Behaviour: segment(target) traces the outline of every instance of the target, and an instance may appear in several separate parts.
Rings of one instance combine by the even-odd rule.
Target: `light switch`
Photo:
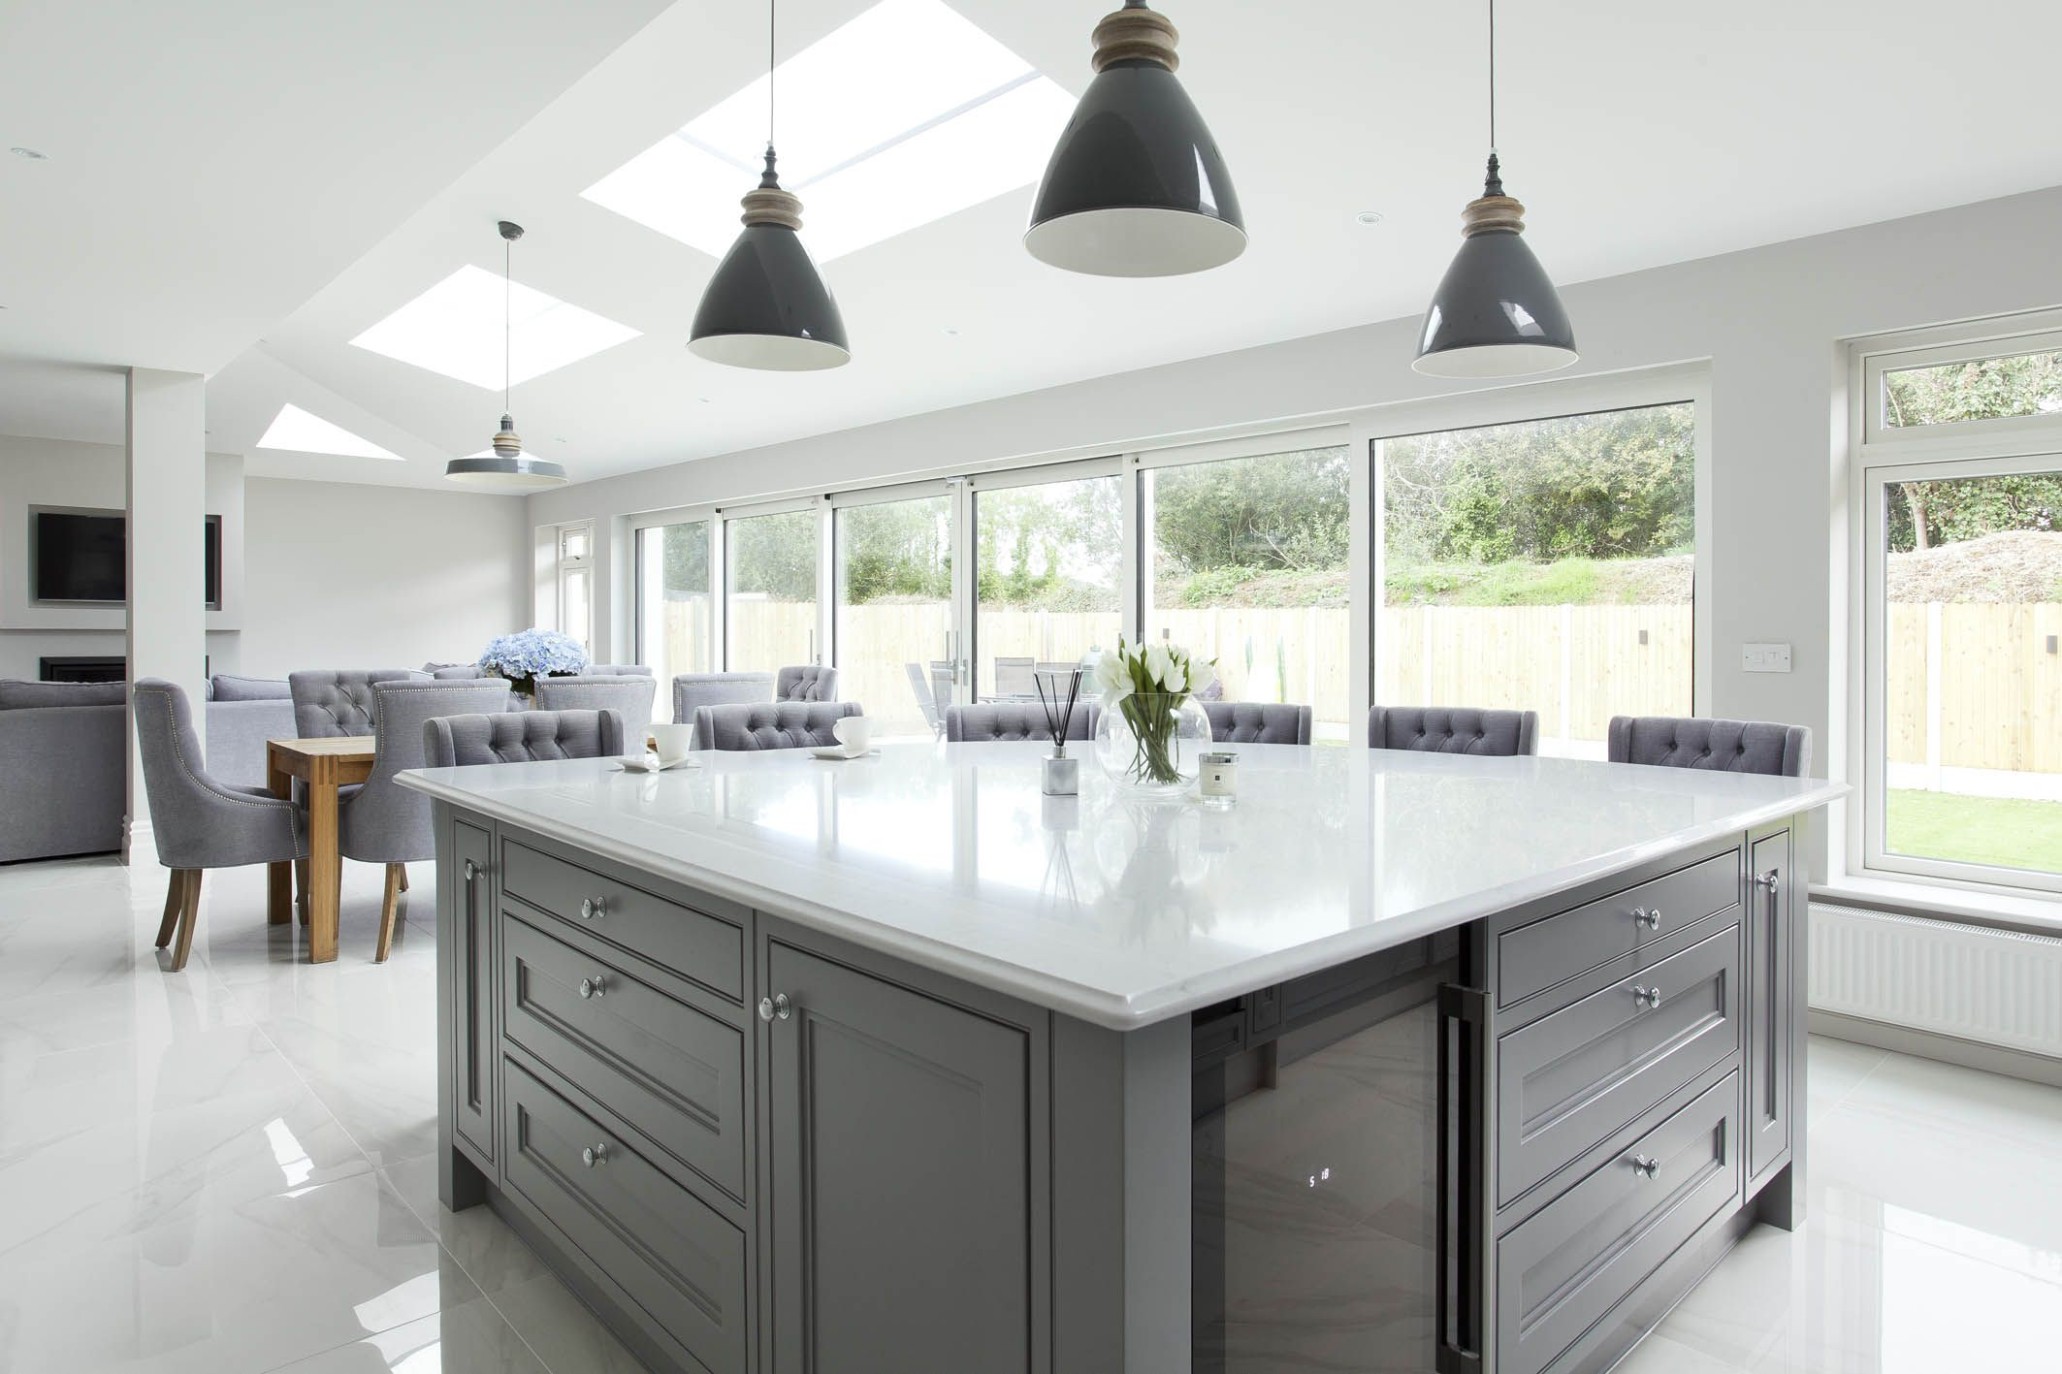
[[[1743,646],[1743,670],[1748,672],[1767,673],[1787,673],[1791,671],[1791,645],[1787,643],[1748,643]]]

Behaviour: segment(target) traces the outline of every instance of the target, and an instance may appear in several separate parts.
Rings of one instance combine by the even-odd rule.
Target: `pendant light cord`
[[[504,268],[504,414],[509,413],[512,370],[512,240],[504,238],[505,263]]]
[[[1490,150],[1493,157],[1497,151],[1496,122],[1496,81],[1495,0],[1488,0],[1489,116]]]
[[[777,0],[769,0],[769,35],[768,146],[770,152],[775,144],[776,110],[777,22]]]

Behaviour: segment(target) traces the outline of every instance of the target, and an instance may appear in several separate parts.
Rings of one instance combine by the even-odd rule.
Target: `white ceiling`
[[[753,4],[682,0],[638,31],[649,2],[566,5],[549,19],[484,0],[430,5],[184,6],[182,16],[234,9],[247,25],[282,10],[342,32],[271,32],[216,48],[168,21],[158,34],[118,29],[33,55],[7,34],[0,80],[18,67],[67,118],[41,126],[19,88],[0,93],[0,143],[52,144],[49,164],[0,157],[0,304],[31,303],[33,320],[0,311],[0,350],[42,359],[220,368],[209,384],[210,449],[244,452],[288,401],[404,456],[407,463],[254,452],[253,473],[434,485],[446,457],[483,449],[500,413],[500,396],[348,346],[363,329],[468,262],[499,271],[498,218],[522,222],[518,280],[641,331],[641,337],[518,387],[513,410],[530,449],[588,479],[1419,311],[1456,244],[1458,210],[1478,189],[1485,145],[1481,6],[1389,0],[1163,0],[1182,32],[1182,77],[1226,151],[1254,242],[1242,260],[1204,276],[1143,281],[1078,278],[1038,264],[1020,246],[1028,187],[828,264],[856,351],[850,367],[817,374],[750,374],[695,359],[683,345],[713,258],[581,199],[579,192],[751,80],[763,67],[764,10]],[[1914,0],[1738,0],[1722,7],[1577,0],[1501,8],[1500,131],[1508,187],[1529,205],[1529,237],[1551,273],[1568,283],[2062,182],[2048,92],[2062,6],[1981,0],[1950,8]],[[1073,92],[1086,85],[1088,35],[1105,1],[951,0],[959,10]],[[0,430],[107,438],[95,385],[17,381],[0,368]],[[784,0],[781,43],[790,52],[863,10],[869,0]],[[180,80],[165,76],[162,48],[177,42]],[[156,99],[124,95],[124,80],[151,83]]]

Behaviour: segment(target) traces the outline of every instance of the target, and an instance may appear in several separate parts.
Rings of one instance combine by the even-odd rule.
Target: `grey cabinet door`
[[[1024,1373],[1031,1361],[1029,1045],[1025,1032],[774,940],[768,944],[768,995],[786,997],[791,1016],[766,1023],[768,1115],[766,1210],[770,1216],[772,1369],[778,1374]]]
[[[1792,1144],[1791,1089],[1794,996],[1795,921],[1791,831],[1783,831],[1754,841],[1750,848],[1750,898],[1746,921],[1749,1011],[1746,1020],[1746,1123],[1748,1178],[1759,1179]]]
[[[452,964],[450,1023],[456,1030],[451,1046],[452,1102],[455,1132],[485,1161],[495,1159],[495,1074],[499,1057],[494,1032],[494,958],[492,935],[492,887],[489,870],[492,843],[489,831],[462,821],[454,823],[453,861],[456,868],[449,954]]]

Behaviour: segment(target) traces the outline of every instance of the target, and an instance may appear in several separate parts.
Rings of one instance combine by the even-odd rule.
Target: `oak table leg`
[[[288,924],[292,918],[292,862],[287,861],[268,864],[267,919],[269,925]],[[292,793],[292,777],[278,766],[278,758],[267,744],[267,783],[272,796],[290,800]]]
[[[309,803],[310,892],[309,945],[311,963],[331,962],[337,958],[340,888],[340,856],[338,850],[338,789],[334,778],[310,779],[308,787]]]

